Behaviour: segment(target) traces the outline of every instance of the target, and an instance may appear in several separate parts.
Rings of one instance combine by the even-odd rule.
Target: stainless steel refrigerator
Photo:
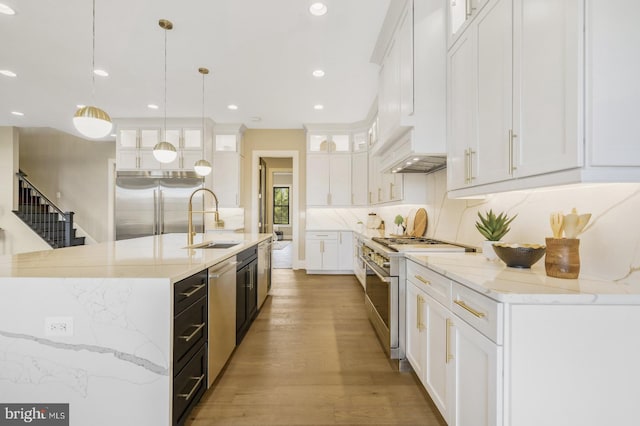
[[[118,172],[116,179],[115,202],[115,220],[116,240],[169,233],[186,233],[188,226],[188,204],[189,198],[193,191],[203,187],[203,179],[193,172]],[[195,195],[193,201],[194,211],[204,211],[202,192]],[[203,214],[194,215],[193,221],[196,232],[203,232]]]

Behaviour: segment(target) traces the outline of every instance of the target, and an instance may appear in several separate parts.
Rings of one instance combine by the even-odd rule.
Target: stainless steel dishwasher
[[[237,260],[234,256],[208,269],[209,289],[208,299],[209,303],[208,316],[209,321],[208,350],[208,388],[212,385],[236,346],[236,270]]]

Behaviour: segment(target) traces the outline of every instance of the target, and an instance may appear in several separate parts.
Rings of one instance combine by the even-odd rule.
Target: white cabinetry
[[[366,206],[368,201],[368,160],[367,151],[357,152],[352,154],[351,159],[351,184],[352,200],[351,204],[354,206]]]
[[[178,120],[173,120],[172,127],[165,129],[153,127],[147,124],[156,124],[149,120],[144,120],[137,124],[134,120],[128,120],[120,124],[116,139],[116,169],[121,170],[193,170],[194,163],[203,156],[202,149],[202,128],[177,127],[181,124],[187,126],[192,124],[190,119],[182,123]],[[153,148],[161,139],[172,143],[176,148],[178,155],[172,163],[159,163],[153,155]]]
[[[502,326],[502,307],[495,302],[470,290],[464,291],[461,286],[436,273],[413,262],[407,261],[407,306],[406,313],[407,335],[406,348],[407,358],[440,412],[449,425],[464,426],[497,426],[503,423],[501,413],[503,356],[497,329]]]
[[[241,175],[242,171],[241,164],[241,143],[244,126],[232,125],[216,125],[215,130],[214,149],[211,175],[212,179],[212,187],[218,198],[221,207],[239,207],[241,204]]]
[[[452,197],[543,186],[592,181],[639,181],[640,177],[639,149],[632,136],[638,133],[640,126],[629,114],[629,107],[640,92],[640,84],[635,76],[640,70],[640,63],[633,47],[638,38],[631,16],[640,11],[640,6],[611,2],[579,1],[489,0],[462,28],[448,54],[448,188]],[[610,145],[615,140],[616,150]]]
[[[352,254],[352,233],[348,231],[306,231],[306,267],[307,273],[344,273],[353,271]]]
[[[346,206],[351,205],[352,196],[351,187],[351,155],[347,154],[307,154],[307,206]]]

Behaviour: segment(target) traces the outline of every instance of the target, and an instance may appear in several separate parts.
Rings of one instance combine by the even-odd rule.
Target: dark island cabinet
[[[173,425],[184,425],[188,415],[207,389],[207,346],[208,326],[207,321],[208,316],[207,305],[207,269],[174,284],[174,318],[173,341]]]
[[[248,330],[257,313],[257,245],[243,251],[237,255],[238,263],[236,277],[236,284],[237,290],[236,297],[236,344],[239,344]]]

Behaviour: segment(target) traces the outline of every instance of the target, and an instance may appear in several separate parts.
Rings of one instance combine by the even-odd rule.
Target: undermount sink
[[[200,243],[186,248],[199,249],[226,249],[234,247],[242,243],[238,241],[230,241],[226,242],[218,241],[207,241],[209,242]]]

